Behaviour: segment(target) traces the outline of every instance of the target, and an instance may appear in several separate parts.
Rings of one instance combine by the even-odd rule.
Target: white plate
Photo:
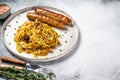
[[[51,7],[43,6],[38,6],[49,10],[50,10],[60,13],[67,16],[72,19],[73,27],[69,27],[68,25],[66,30],[62,30],[60,29],[54,28],[57,32],[57,33],[61,35],[61,37],[59,39],[61,43],[61,45],[54,49],[52,53],[50,53],[46,56],[41,56],[37,58],[33,57],[33,55],[24,53],[22,52],[23,53],[18,53],[18,51],[16,49],[16,43],[14,41],[14,36],[18,28],[18,26],[22,25],[25,21],[28,21],[28,18],[26,17],[26,13],[32,11],[33,11],[33,10],[35,6],[33,7],[28,7],[20,10],[11,15],[5,22],[2,27],[1,31],[2,33],[1,32],[2,39],[5,45],[12,53],[20,58],[31,61],[40,61],[42,62],[54,60],[64,56],[68,54],[74,49],[78,42],[79,34],[79,29],[77,25],[73,19],[68,14],[61,10]]]

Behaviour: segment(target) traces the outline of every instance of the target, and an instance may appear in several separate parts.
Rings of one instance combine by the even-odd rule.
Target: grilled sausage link
[[[72,20],[66,16],[65,16],[61,14],[56,13],[49,10],[44,9],[42,8],[36,7],[34,10],[36,13],[45,15],[46,16],[56,19],[63,22],[68,25],[72,25]]]
[[[29,19],[34,21],[36,19],[41,20],[39,21],[47,23],[55,27],[62,28],[66,28],[65,24],[64,23],[57,20],[53,18],[48,17],[44,15],[35,13],[34,12],[31,12],[27,13],[28,20]]]

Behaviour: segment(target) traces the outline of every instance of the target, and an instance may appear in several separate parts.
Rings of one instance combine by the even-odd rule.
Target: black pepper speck
[[[11,45],[11,43],[8,44]]]
[[[18,23],[18,21],[15,22]]]
[[[61,48],[59,51],[62,52]]]
[[[64,42],[67,43],[67,41]]]
[[[8,25],[8,27],[11,27],[11,25]]]

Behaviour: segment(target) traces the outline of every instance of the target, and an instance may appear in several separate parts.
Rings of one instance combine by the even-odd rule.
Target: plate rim
[[[60,9],[49,6],[33,6],[24,8],[21,9],[16,11],[11,15],[9,16],[2,26],[1,31],[1,37],[2,41],[7,49],[12,53],[10,54],[12,54],[18,57],[19,58],[24,59],[22,60],[32,61],[39,62],[37,61],[42,62],[46,62],[55,60],[59,59],[63,57],[65,57],[65,55],[70,54],[71,54],[72,50],[78,45],[77,42],[79,43],[79,41],[80,33],[79,28],[77,24],[73,18],[68,14],[62,10],[60,10]],[[77,37],[74,38],[78,38],[74,40],[77,40],[73,42],[76,42],[72,45],[74,46],[71,46],[69,50],[68,50],[64,53],[60,55],[56,56],[46,59],[32,59],[21,56],[13,52],[6,42],[4,38],[4,31],[5,33],[4,29],[8,24],[10,21],[11,20],[17,16],[17,15],[26,11],[27,10],[28,11],[34,9],[35,7],[50,8],[56,10],[65,14],[69,16],[72,20],[73,24],[75,24],[77,29],[76,28],[77,32],[76,30],[77,34]]]

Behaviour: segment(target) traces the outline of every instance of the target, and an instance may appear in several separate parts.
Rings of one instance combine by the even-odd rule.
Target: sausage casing
[[[44,9],[42,8],[36,7],[34,10],[36,13],[45,15],[46,16],[56,19],[63,22],[68,25],[72,25],[72,20],[66,16],[63,15],[58,13],[53,12],[49,10]]]
[[[48,23],[49,24],[55,27],[62,28],[66,28],[65,24],[64,23],[53,18],[48,17],[44,15],[35,13],[34,12],[31,12],[27,13],[27,15],[28,19],[33,20],[33,21],[37,19],[41,21],[42,22]]]

